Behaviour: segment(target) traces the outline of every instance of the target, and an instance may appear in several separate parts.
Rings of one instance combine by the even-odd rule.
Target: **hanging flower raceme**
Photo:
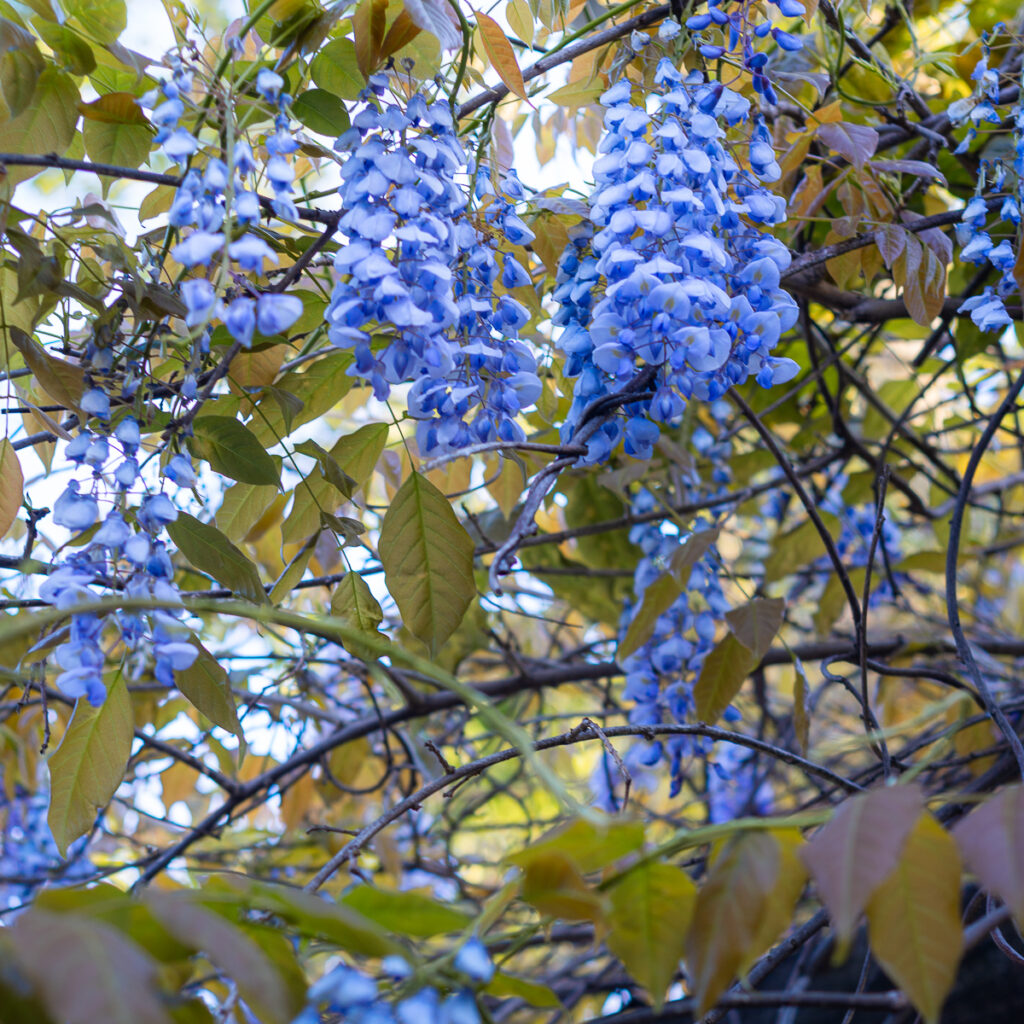
[[[499,251],[498,238],[523,246],[534,237],[515,212],[514,201],[523,195],[514,177],[507,180],[504,194],[497,194],[484,175],[477,175],[476,197],[486,202],[483,218],[489,229],[484,233],[469,214],[467,188],[458,178],[466,173],[466,159],[456,135],[449,105],[415,94],[404,108],[382,101],[388,77],[373,76],[351,130],[339,139],[336,148],[349,151],[342,167],[340,231],[347,237],[334,262],[338,278],[327,313],[331,342],[354,353],[352,373],[370,382],[378,399],[387,399],[394,385],[411,383],[407,408],[418,422],[418,442],[425,455],[457,450],[477,442],[523,438],[515,417],[541,393],[533,352],[517,335],[530,316],[509,294],[498,295],[498,282],[506,290],[530,283],[530,276],[512,253]]]
[[[169,224],[184,233],[170,255],[183,266],[192,270],[218,265],[226,257],[244,272],[261,276],[268,263],[278,263],[277,253],[262,239],[248,230],[259,223],[262,205],[255,189],[250,187],[259,168],[248,141],[239,138],[230,153],[230,164],[213,157],[201,172],[193,167],[186,172],[168,213]],[[265,291],[256,296],[220,297],[212,280],[196,276],[182,283],[181,296],[186,308],[185,325],[198,331],[219,317],[235,340],[248,349],[257,330],[266,336],[281,333],[291,327],[302,313],[302,302],[295,297]],[[294,169],[289,156],[299,148],[290,131],[287,109],[292,99],[283,91],[284,79],[266,67],[258,72],[255,85],[259,96],[276,107],[274,129],[265,142],[270,157],[263,171],[274,195],[269,206],[278,217],[296,221],[298,214],[292,198]],[[183,99],[191,88],[191,79],[177,71],[174,78],[139,100],[144,107],[154,106],[160,96],[175,95],[153,110],[150,117],[165,125],[156,137],[166,155],[183,163],[198,150],[199,142],[182,128],[171,130],[171,113],[180,119],[185,109]],[[205,354],[206,336],[201,334],[192,361]]]
[[[589,441],[588,461],[604,460],[624,435],[626,453],[648,459],[658,435],[658,423],[677,423],[687,400],[712,401],[753,375],[766,388],[793,378],[798,364],[772,354],[780,338],[797,321],[797,305],[780,286],[781,273],[791,261],[787,248],[767,230],[785,220],[785,202],[762,185],[781,174],[764,124],[754,121],[747,157],[751,170],[742,170],[725,144],[725,128],[748,121],[749,103],[721,83],[704,83],[696,72],[684,79],[668,59],[661,62],[654,79],[661,89],[654,114],[632,103],[630,82],[622,80],[604,94],[605,131],[594,170],[596,185],[590,201],[591,223],[579,232],[561,260],[555,299],[561,305],[553,320],[562,330],[557,342],[566,354],[566,375],[577,378],[573,405],[562,433],[568,441],[592,401],[627,386],[642,366],[658,367],[654,397],[628,405],[626,421],[608,420]]]
[[[766,71],[769,58],[762,41],[773,40],[779,51],[792,52],[803,49],[804,39],[776,25],[775,20],[780,16],[791,19],[804,17],[806,10],[801,0],[771,0],[770,4],[755,5],[751,0],[708,0],[705,10],[696,12],[686,19],[685,26],[695,33],[699,54],[708,59],[716,59],[728,55],[740,60],[751,75],[753,89],[773,105],[779,101]],[[773,15],[772,6],[779,12]]]

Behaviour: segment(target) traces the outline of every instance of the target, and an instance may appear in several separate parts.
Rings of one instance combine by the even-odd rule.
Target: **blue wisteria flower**
[[[748,101],[719,83],[705,83],[696,72],[684,78],[668,60],[661,60],[654,80],[661,88],[654,113],[632,103],[630,83],[624,78],[604,94],[605,132],[594,168],[596,185],[590,201],[591,223],[579,229],[562,259],[554,296],[560,307],[553,319],[562,329],[557,342],[566,355],[566,375],[576,378],[573,403],[562,434],[569,441],[587,407],[596,399],[627,386],[641,366],[658,366],[654,397],[629,404],[627,424],[608,422],[589,441],[588,461],[601,461],[624,437],[626,453],[647,459],[657,435],[653,424],[677,422],[687,400],[712,401],[753,375],[764,388],[788,381],[799,371],[796,362],[772,354],[781,337],[797,320],[797,304],[780,286],[781,273],[791,261],[788,251],[767,229],[785,220],[785,202],[762,185],[781,174],[765,127],[755,122],[749,144],[750,173],[742,170],[725,144],[725,128],[747,120]]]
[[[412,383],[407,402],[410,415],[418,421],[417,440],[425,455],[456,451],[478,442],[523,440],[524,434],[516,418],[540,396],[536,355],[518,334],[530,317],[525,307],[504,291],[530,284],[530,274],[512,252],[500,250],[499,240],[525,246],[534,236],[514,208],[523,191],[515,176],[507,177],[499,193],[483,170],[475,176],[475,194],[487,232],[472,218],[465,186],[457,179],[467,171],[467,161],[453,127],[450,106],[416,93],[404,108],[379,100],[387,85],[386,76],[375,76],[349,132],[338,141],[338,148],[350,150],[342,166],[340,229],[347,239],[334,260],[338,278],[327,313],[330,341],[355,353],[353,373],[371,383],[377,398],[386,399],[394,385]]]

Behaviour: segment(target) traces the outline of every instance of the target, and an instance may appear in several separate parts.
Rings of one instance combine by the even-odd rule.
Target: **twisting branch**
[[[506,541],[498,548],[489,571],[489,583],[496,594],[501,594],[500,577],[509,571],[517,549],[525,537],[536,529],[535,518],[541,503],[563,469],[573,465],[581,458],[581,454],[569,454],[555,460],[538,473],[527,490],[520,513]],[[598,398],[585,408],[566,448],[586,453],[586,443],[608,417],[622,406],[649,397],[647,391],[659,372],[660,367],[648,365],[639,370],[631,381],[616,393]]]
[[[560,735],[541,740],[533,746],[537,752],[595,739],[604,745],[613,737],[637,736],[649,739],[659,736],[699,736],[716,741],[733,743],[768,755],[820,778],[848,793],[860,792],[861,787],[824,767],[765,741],[716,727],[699,724],[670,724],[647,726],[613,726],[601,729],[586,719],[581,725]],[[427,783],[401,801],[390,807],[374,821],[362,829],[340,850],[327,861],[305,887],[309,891],[316,891],[346,862],[354,859],[372,838],[410,811],[418,808],[425,799],[464,779],[478,775],[499,764],[523,756],[524,752],[516,748],[508,748],[464,764]]]
[[[957,567],[964,514],[970,497],[974,475],[983,456],[1003,420],[1013,407],[1024,386],[1024,371],[1018,376],[991,417],[985,429],[971,453],[963,478],[951,519],[946,562],[945,587],[948,620],[960,659],[967,668],[971,678],[986,708],[1007,742],[1022,776],[1024,776],[1024,747],[1018,734],[993,696],[980,670],[961,623],[957,587]]]

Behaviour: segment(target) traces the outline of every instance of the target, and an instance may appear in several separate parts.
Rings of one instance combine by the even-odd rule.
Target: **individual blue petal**
[[[163,151],[171,160],[177,163],[183,163],[197,151],[199,145],[194,136],[184,129],[178,128],[163,140]]]
[[[249,234],[245,234],[229,245],[229,255],[246,271],[258,273],[262,273],[264,260],[268,259],[274,263],[278,263],[278,256],[265,241]]]
[[[112,550],[120,550],[132,535],[130,528],[119,511],[115,511],[109,513],[104,522],[93,536],[92,543],[97,544]]]
[[[86,530],[97,521],[99,513],[97,500],[93,496],[79,494],[79,483],[73,480],[68,483],[67,487],[54,504],[53,515],[54,523],[76,533]]]
[[[177,453],[169,460],[163,471],[163,475],[181,487],[193,487],[196,482],[196,476],[189,457],[181,453]]]
[[[187,280],[181,286],[181,294],[187,310],[185,321],[187,326],[194,327],[202,324],[210,319],[217,304],[217,297],[214,287],[208,280],[200,278]]]
[[[292,326],[303,313],[303,305],[301,299],[295,296],[272,293],[265,293],[257,300],[257,327],[260,333],[267,336],[282,333]]]
[[[110,417],[110,398],[101,388],[94,387],[89,389],[83,394],[80,405],[83,412],[90,416],[105,420]]]
[[[275,72],[266,68],[259,70],[256,81],[256,88],[260,95],[269,102],[276,101],[284,86],[284,79]]]
[[[471,937],[458,951],[454,959],[454,967],[474,980],[486,984],[491,980],[494,974],[494,967],[490,955],[482,942],[476,937]]]
[[[252,299],[243,297],[233,300],[228,306],[223,318],[225,326],[232,337],[246,348],[250,348],[256,325],[256,302]]]
[[[141,445],[141,434],[138,421],[133,416],[127,416],[120,420],[114,430],[114,436],[120,443],[126,452],[134,452]]]
[[[225,239],[223,234],[200,231],[195,231],[173,248],[171,255],[176,261],[186,267],[192,267],[198,265],[207,265],[213,257],[223,250]]]
[[[137,521],[142,528],[151,532],[156,532],[177,519],[178,513],[168,497],[163,494],[156,494],[144,498],[137,513]]]

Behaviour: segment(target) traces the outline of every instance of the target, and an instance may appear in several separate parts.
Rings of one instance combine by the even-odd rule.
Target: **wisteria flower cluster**
[[[785,220],[785,201],[763,186],[781,175],[764,122],[754,119],[747,155],[751,171],[742,170],[726,146],[725,128],[748,120],[749,101],[720,83],[705,83],[696,71],[684,78],[668,59],[661,60],[654,79],[660,89],[653,114],[632,102],[630,83],[624,78],[604,94],[605,129],[594,171],[596,185],[590,201],[591,223],[580,230],[561,260],[555,297],[560,307],[552,320],[563,329],[557,342],[566,355],[566,374],[577,379],[562,438],[570,440],[592,402],[628,386],[641,366],[658,367],[654,396],[628,404],[626,423],[610,417],[588,441],[588,461],[604,460],[624,436],[626,453],[649,459],[662,423],[677,423],[687,400],[713,401],[753,375],[764,388],[790,380],[799,369],[794,361],[772,355],[780,337],[797,321],[797,304],[780,286],[780,274],[791,262],[787,248],[767,231]]]
[[[84,836],[69,847],[67,857],[62,859],[47,822],[49,797],[45,790],[28,792],[17,785],[9,798],[0,788],[0,908],[15,908],[28,903],[37,887],[43,884],[72,883],[93,875],[93,867],[86,853],[88,838]]]
[[[1012,176],[1003,160],[982,160],[975,196],[966,204],[956,231],[962,262],[991,268],[999,274],[995,285],[985,285],[979,293],[968,297],[960,306],[958,312],[969,313],[974,324],[983,331],[1001,331],[1013,322],[1005,306],[1006,298],[1020,290],[1013,272],[1018,258],[1015,242],[1021,221],[1024,201],[1024,104],[1019,96],[1009,119],[1013,127],[1013,145]],[[1002,124],[1004,115],[1000,102],[999,73],[990,66],[990,53],[987,40],[982,39],[982,54],[972,74],[975,86],[972,96],[950,105],[949,116],[954,125],[968,124],[968,129],[954,153],[967,153],[985,122],[997,127]],[[991,236],[988,224],[991,208],[998,204],[998,219],[1008,236],[996,241]],[[998,197],[1007,187],[1010,178],[1014,188],[999,202]]]
[[[680,595],[658,619],[648,642],[621,661],[625,679],[623,697],[634,703],[628,719],[634,725],[653,725],[687,721],[693,709],[692,686],[715,643],[717,627],[729,609],[716,565],[717,553],[714,546],[696,562]],[[645,590],[669,567],[672,556],[686,536],[671,523],[659,521],[632,526],[628,538],[643,551],[634,574],[635,601],[625,605],[620,624],[620,635],[624,635],[637,611]],[[683,781],[683,759],[696,751],[691,737],[675,736],[636,748],[634,756],[640,764],[654,765],[667,755],[670,765],[672,797],[678,794]],[[645,487],[634,496],[631,512],[641,516],[658,508],[656,497]],[[694,532],[708,528],[712,525],[706,520],[694,524]]]
[[[515,418],[541,394],[534,352],[518,335],[530,315],[507,291],[530,283],[530,276],[516,256],[501,247],[502,240],[521,247],[535,237],[514,210],[523,190],[513,174],[496,193],[484,171],[476,174],[475,197],[485,202],[481,217],[473,219],[466,182],[467,160],[456,135],[450,107],[418,93],[403,107],[383,100],[388,76],[374,75],[350,130],[337,141],[337,149],[347,152],[342,168],[340,229],[347,238],[334,260],[338,278],[327,313],[330,339],[336,346],[354,351],[353,373],[371,383],[377,398],[386,400],[395,384],[411,384],[407,409],[418,422],[417,439],[423,454],[439,454],[482,442],[523,440],[524,434]]]
[[[765,70],[768,60],[767,54],[758,47],[758,42],[770,36],[782,51],[798,51],[804,46],[801,37],[776,26],[768,4],[760,5],[747,0],[737,3],[732,0],[708,0],[706,10],[692,15],[685,21],[686,27],[698,34],[698,39],[702,39],[697,48],[701,55],[711,60],[728,55],[735,55],[751,74],[753,89],[772,104],[778,103],[778,98]],[[805,13],[805,6],[798,0],[770,0],[771,5],[777,8],[780,15],[787,18],[802,17]],[[758,20],[758,14],[769,16],[764,20]]]
[[[494,966],[485,945],[476,937],[466,941],[455,954],[450,969],[445,971],[445,992],[434,985],[426,985],[409,994],[403,994],[403,986],[408,987],[414,971],[405,959],[396,955],[387,956],[382,964],[390,992],[383,993],[377,980],[354,968],[343,965],[336,967],[310,987],[307,998],[308,1004],[293,1024],[319,1024],[321,1007],[342,1015],[342,1019],[358,1024],[480,1024],[481,1017],[474,992],[475,987],[487,984],[494,976]]]
[[[268,260],[276,264],[277,256],[268,244],[248,229],[258,225],[261,212],[260,196],[245,184],[258,170],[251,147],[245,139],[236,140],[227,163],[214,157],[208,161],[202,173],[191,167],[185,174],[169,212],[169,224],[176,229],[192,228],[172,250],[171,256],[185,268],[208,267],[214,260],[235,262],[241,271],[261,275]],[[225,304],[218,293],[217,282],[198,275],[181,283],[181,296],[187,308],[186,326],[200,330],[219,316],[232,337],[245,348],[250,348],[255,332],[275,336],[291,327],[303,312],[300,298],[269,291],[235,297]],[[275,130],[264,142],[270,156],[263,172],[274,193],[270,206],[279,218],[295,221],[299,216],[291,197],[295,171],[288,157],[299,148],[290,131],[286,110],[290,102],[281,76],[267,68],[259,70],[255,87],[262,98],[276,106]],[[179,68],[171,79],[141,99],[141,106],[153,108],[151,117],[160,129],[156,138],[169,158],[184,165],[199,148],[198,139],[176,124],[185,111],[184,100],[191,87],[191,77]],[[245,229],[233,238],[229,230]]]
[[[71,608],[115,591],[127,597],[160,602],[166,609],[105,615],[74,613],[53,655],[61,671],[55,681],[64,694],[100,706],[105,698],[104,670],[111,652],[122,652],[122,667],[133,680],[151,668],[160,683],[174,686],[174,672],[189,668],[199,653],[188,637],[164,530],[179,514],[172,495],[192,488],[197,480],[189,457],[181,451],[168,455],[157,476],[143,473],[141,413],[138,364],[115,365],[123,354],[89,341],[82,356],[87,385],[81,401],[80,430],[66,446],[65,457],[76,473],[53,507],[53,523],[67,529],[78,546],[58,564],[39,589],[40,598],[60,608]],[[243,185],[257,170],[249,143],[239,139],[234,145],[230,165],[214,157],[201,172],[193,167],[186,172],[168,213],[170,226],[186,233],[171,255],[192,273],[178,289],[186,309],[185,324],[191,331],[191,356],[177,395],[185,403],[197,396],[197,370],[210,348],[210,321],[218,315],[238,344],[248,348],[256,331],[269,336],[287,329],[303,311],[300,298],[269,292],[222,301],[220,282],[195,273],[217,259],[234,261],[242,270],[259,275],[267,259],[277,262],[272,248],[247,229],[259,222],[261,205],[256,193]],[[179,124],[192,87],[192,77],[180,61],[173,63],[171,77],[142,99],[158,129],[156,142],[169,159],[185,166],[198,150],[200,142]],[[292,169],[286,158],[297,146],[288,130],[282,78],[265,68],[257,75],[256,90],[278,109],[274,132],[265,142],[271,155],[265,171],[274,191],[273,207],[279,216],[293,217]]]

